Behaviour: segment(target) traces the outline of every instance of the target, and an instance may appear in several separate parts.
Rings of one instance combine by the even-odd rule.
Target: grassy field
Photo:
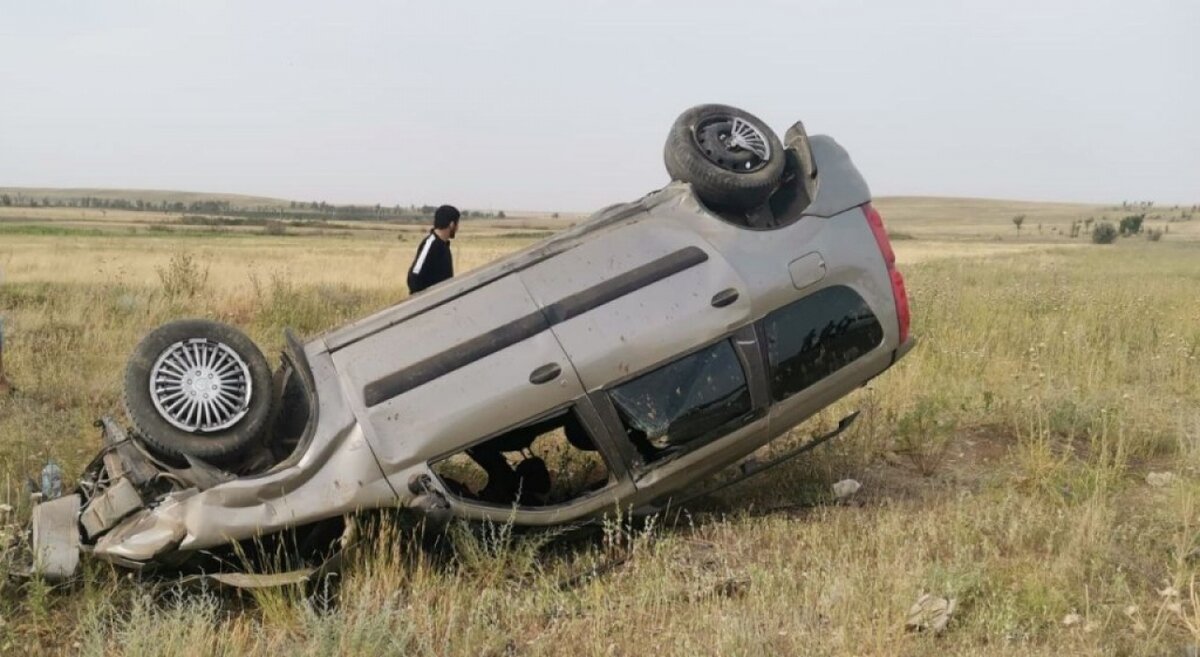
[[[242,207],[265,206],[287,206],[290,201],[276,198],[236,194],[177,191],[104,188],[50,188],[0,187],[0,195],[21,196],[41,201],[47,199],[54,202],[85,197],[107,200],[139,199],[145,202],[159,203],[163,201],[189,203],[200,201],[210,201],[227,202]]]
[[[614,520],[598,538],[566,543],[498,530],[488,539],[452,534],[453,559],[435,560],[392,532],[368,544],[348,569],[336,604],[326,605],[285,590],[239,598],[138,581],[93,563],[80,583],[66,591],[4,577],[10,554],[0,550],[0,655],[173,655],[693,655],[1175,655],[1200,644],[1200,266],[1200,219],[1167,224],[1167,215],[1147,221],[1171,226],[1160,243],[1133,236],[1108,247],[1065,236],[1071,221],[1130,214],[1118,207],[944,199],[881,199],[912,299],[918,347],[897,367],[793,433],[795,441],[857,407],[864,414],[848,435],[796,462],[642,526]],[[151,231],[119,217],[59,217],[0,221],[0,308],[7,330],[6,366],[18,393],[0,399],[0,495],[9,534],[29,516],[21,485],[50,457],[74,476],[100,445],[93,419],[119,410],[120,375],[127,355],[144,331],[180,314],[197,314],[239,324],[271,354],[278,352],[285,325],[312,334],[402,299],[403,275],[421,229],[386,225],[293,230],[282,236],[170,226],[174,232]],[[460,270],[479,266],[572,220],[528,217],[465,225],[455,246]],[[945,633],[906,632],[906,612],[923,592],[955,599],[957,607]],[[864,485],[851,503],[834,503],[829,484],[850,476]],[[1149,485],[1149,473],[1171,473],[1165,486]],[[1010,218],[1027,215],[1019,237]]]

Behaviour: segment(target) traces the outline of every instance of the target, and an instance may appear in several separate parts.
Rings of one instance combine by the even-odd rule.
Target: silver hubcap
[[[696,144],[706,159],[720,168],[737,173],[750,173],[765,167],[772,157],[771,146],[766,133],[754,124],[737,117],[714,116],[701,122],[693,128]]]
[[[770,157],[770,146],[764,134],[754,125],[739,118],[734,118],[728,142],[730,146],[743,149],[752,152],[764,161],[768,161]]]
[[[151,372],[150,381],[151,398],[160,415],[172,425],[182,430],[195,433],[219,431],[232,426],[247,413],[251,396],[250,374],[247,364],[230,347],[215,341],[200,338],[181,341],[170,346],[159,356]]]

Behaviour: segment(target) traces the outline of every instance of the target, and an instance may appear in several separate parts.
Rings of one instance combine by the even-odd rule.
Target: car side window
[[[573,408],[565,409],[503,433],[471,447],[431,463],[431,467],[452,494],[465,499],[507,506],[543,507],[567,503],[601,489],[611,482],[609,469],[578,413]]]
[[[749,421],[752,415],[753,406],[743,367],[730,341],[723,341],[667,364],[612,389],[609,394],[617,410],[627,435],[645,462],[652,462],[708,442]]]
[[[816,383],[877,347],[883,341],[883,328],[862,297],[849,287],[833,286],[819,291],[770,313],[763,321],[766,338],[771,392],[774,401],[780,401]]]

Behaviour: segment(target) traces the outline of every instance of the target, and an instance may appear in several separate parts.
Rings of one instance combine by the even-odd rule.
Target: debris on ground
[[[1135,634],[1140,634],[1148,630],[1142,619],[1140,612],[1140,608],[1136,605],[1129,605],[1124,609],[1123,613],[1132,622],[1132,629]]]
[[[63,582],[73,577],[79,567],[80,557],[80,534],[77,526],[80,508],[80,494],[71,494],[40,504],[33,509],[31,521],[34,550],[33,561],[36,572],[49,582]]]
[[[930,631],[935,634],[939,634],[944,631],[956,607],[956,600],[952,598],[943,598],[926,593],[921,595],[917,601],[909,610],[906,627],[909,631]]]
[[[861,489],[861,483],[853,479],[844,479],[833,484],[832,488],[836,500],[841,501],[847,499]]]
[[[1181,595],[1178,589],[1168,584],[1164,589],[1158,591],[1158,595],[1164,599],[1163,606],[1164,609],[1177,617],[1182,617],[1184,612],[1182,602],[1179,600]]]
[[[13,512],[13,507],[8,504],[0,504],[0,555],[2,555],[3,551],[12,541],[17,535],[20,532],[14,523]]]
[[[1166,487],[1175,483],[1178,478],[1173,472],[1151,472],[1146,475],[1146,480],[1147,484],[1153,487],[1160,488]]]
[[[720,597],[733,598],[742,598],[750,588],[750,578],[743,576],[733,576],[722,580],[716,583],[713,590],[716,595]]]
[[[715,597],[733,599],[740,599],[745,597],[751,588],[751,581],[749,577],[742,574],[733,573],[718,577],[703,577],[687,590],[679,593],[679,599],[691,603],[707,600]]]
[[[41,480],[40,491],[42,495],[42,499],[47,501],[56,499],[62,496],[63,490],[63,472],[57,463],[52,460],[46,464],[41,472]]]

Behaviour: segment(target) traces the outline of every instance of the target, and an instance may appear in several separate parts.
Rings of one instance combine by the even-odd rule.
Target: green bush
[[[202,265],[199,260],[189,253],[180,252],[173,255],[166,266],[156,268],[162,287],[164,296],[171,301],[192,299],[199,295],[207,286],[209,271],[207,267]]]
[[[1092,231],[1092,241],[1096,244],[1111,244],[1118,238],[1118,230],[1111,222],[1103,221],[1097,223]]]
[[[1119,225],[1119,232],[1121,236],[1131,236],[1142,232],[1142,225],[1146,215],[1144,213],[1137,215],[1130,215],[1121,219]]]

